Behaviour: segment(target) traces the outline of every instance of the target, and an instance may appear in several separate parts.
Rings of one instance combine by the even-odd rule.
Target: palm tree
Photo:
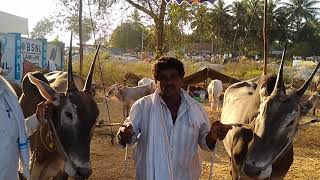
[[[319,13],[320,8],[315,7],[320,1],[314,0],[289,0],[288,2],[284,2],[282,3],[288,17],[288,21],[295,25],[294,29],[298,32],[306,21],[313,21],[315,20],[315,16]]]
[[[210,30],[208,16],[208,9],[206,6],[201,4],[202,5],[193,5],[192,8],[192,17],[193,15],[191,22],[191,29],[194,31],[193,34],[198,39],[200,43],[205,42],[209,41],[208,40]]]
[[[211,37],[212,41],[214,39],[218,41],[221,47],[222,47],[227,44],[231,44],[227,42],[230,40],[230,32],[233,28],[232,27],[232,22],[230,22],[231,17],[229,13],[231,9],[231,5],[226,5],[224,1],[225,0],[217,0],[209,14],[210,18],[210,25],[212,33],[211,32]]]
[[[287,28],[288,24],[286,14],[284,9],[280,6],[281,4],[280,0],[270,0],[268,6],[268,14],[267,12],[268,17],[269,37],[270,43],[272,43],[276,41],[281,42],[287,41],[288,35]]]

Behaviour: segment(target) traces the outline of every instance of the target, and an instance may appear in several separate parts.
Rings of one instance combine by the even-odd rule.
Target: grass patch
[[[152,78],[152,71],[153,63],[143,62],[144,61],[138,62],[126,62],[122,61],[105,59],[100,59],[102,60],[97,61],[95,67],[94,79],[95,79],[97,86],[102,85],[101,76],[101,71],[102,69],[102,75],[104,82],[106,86],[110,86],[117,83],[122,83],[124,79],[125,74],[129,72],[135,73],[135,74],[140,76]],[[86,76],[89,70],[93,57],[93,55],[86,55],[85,57],[84,55],[83,72],[84,76]],[[186,76],[191,74],[197,71],[198,69],[190,62],[184,62],[186,74]],[[78,74],[79,74],[79,68],[80,70],[79,61],[78,63],[74,63],[73,68],[74,72]],[[101,70],[100,69],[99,64],[100,62]]]

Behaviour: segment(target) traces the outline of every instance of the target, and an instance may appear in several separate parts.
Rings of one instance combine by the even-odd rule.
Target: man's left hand
[[[217,121],[213,123],[212,124],[210,131],[208,135],[208,139],[209,138],[213,141],[215,141],[219,139],[219,140],[223,140],[230,129],[232,129],[232,126],[228,125],[225,125],[220,122],[221,121]]]
[[[52,114],[53,106],[52,102],[48,101],[44,102],[42,102],[37,105],[36,115],[38,120],[40,123],[41,124],[46,124],[48,119],[52,117]]]

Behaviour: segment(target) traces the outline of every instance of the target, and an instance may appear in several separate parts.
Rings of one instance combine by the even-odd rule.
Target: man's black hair
[[[184,67],[183,63],[177,59],[172,57],[160,57],[155,63],[152,70],[153,76],[155,80],[159,80],[159,75],[161,71],[169,69],[173,69],[177,70],[178,74],[180,78],[183,78],[185,74]]]

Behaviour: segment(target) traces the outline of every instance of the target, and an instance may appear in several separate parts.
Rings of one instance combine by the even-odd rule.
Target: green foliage
[[[142,35],[144,30],[144,27],[134,22],[124,22],[126,23],[121,23],[113,32],[110,39],[110,44],[111,46],[116,47],[127,49],[134,49],[139,47],[140,46],[141,46]]]
[[[46,35],[50,35],[53,31],[54,23],[54,21],[53,21],[48,18],[44,18],[40,20],[33,29],[31,33],[31,38],[45,38]]]
[[[59,36],[57,36],[51,41],[49,42],[55,45],[58,45],[62,43],[63,43],[63,42],[59,40]]]

